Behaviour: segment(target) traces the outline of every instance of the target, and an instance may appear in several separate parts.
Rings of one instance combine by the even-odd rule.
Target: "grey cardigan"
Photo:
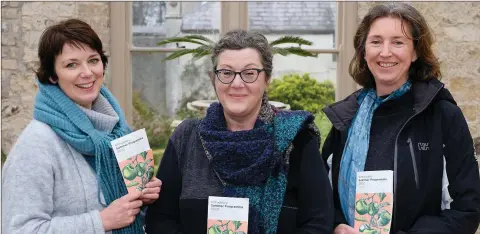
[[[104,208],[98,200],[98,187],[95,173],[83,156],[55,133],[50,126],[33,119],[24,130],[11,150],[3,168],[2,183],[2,233],[15,234],[28,234],[32,233],[51,234],[55,233],[82,234],[105,234],[100,212]],[[119,118],[108,103],[100,95],[93,107],[94,111],[82,108],[97,129],[102,128],[106,129],[113,128]]]

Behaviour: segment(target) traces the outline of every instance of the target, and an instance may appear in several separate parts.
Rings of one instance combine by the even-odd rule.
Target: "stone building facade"
[[[110,2],[6,2],[1,2],[2,12],[1,20],[2,28],[1,94],[1,148],[4,153],[8,153],[19,134],[31,119],[34,100],[36,92],[35,77],[33,71],[37,66],[37,51],[39,38],[44,29],[55,22],[73,17],[80,18],[91,24],[102,40],[108,55],[110,40]],[[434,49],[441,62],[443,76],[442,80],[450,90],[467,119],[471,133],[475,139],[480,139],[480,97],[477,93],[480,89],[480,29],[480,2],[411,2],[426,18],[436,37]],[[370,2],[359,2],[358,7],[358,19],[360,20],[374,3]]]
[[[2,151],[8,152],[19,133],[25,126],[31,118],[35,92],[34,74],[32,70],[36,68],[38,40],[43,30],[49,25],[60,20],[75,17],[87,20],[100,35],[108,54],[110,41],[110,14],[108,2],[7,2],[2,3],[2,65],[1,69],[2,79],[1,93],[2,101]],[[441,62],[443,76],[442,80],[451,91],[464,113],[474,138],[480,138],[480,98],[476,93],[480,88],[480,31],[475,29],[480,28],[480,3],[476,2],[461,3],[449,2],[411,2],[425,16],[436,36],[435,51]],[[359,20],[374,3],[370,2],[359,2],[358,7],[358,14]]]
[[[109,51],[110,34],[109,25],[109,2],[9,2],[1,1],[2,15],[1,19],[2,29],[2,38],[1,48],[2,52],[1,69],[1,121],[1,150],[7,154],[20,133],[32,118],[33,105],[36,92],[35,76],[33,70],[38,67],[37,53],[39,38],[46,27],[58,21],[74,17],[84,20],[90,24],[99,35],[107,52]]]
[[[44,28],[55,22],[72,17],[83,19],[90,23],[100,36],[108,53],[110,40],[109,23],[109,2],[2,2],[2,86],[1,90],[2,104],[2,148],[4,152],[8,152],[13,142],[31,117],[34,97],[36,91],[33,70],[37,64],[37,50],[39,38]],[[443,76],[442,80],[451,91],[464,113],[474,138],[480,137],[480,98],[477,94],[480,87],[480,31],[475,29],[480,28],[480,2],[470,2],[461,4],[452,2],[411,2],[415,7],[424,14],[435,34],[436,38],[435,51],[441,62]],[[359,2],[359,20],[374,3],[365,3]]]

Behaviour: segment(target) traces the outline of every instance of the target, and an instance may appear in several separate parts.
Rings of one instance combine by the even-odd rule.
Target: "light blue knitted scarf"
[[[397,90],[393,92],[387,97],[383,99],[377,96],[376,90],[372,88],[363,90],[357,100],[359,102],[360,106],[355,116],[352,121],[352,125],[349,129],[347,140],[344,149],[341,161],[338,183],[338,192],[343,213],[350,227],[354,225],[356,185],[356,178],[357,172],[364,171],[365,163],[368,151],[371,125],[374,112],[381,104],[387,101],[398,98],[410,90],[411,86],[410,80],[409,80]]]
[[[95,157],[95,169],[98,183],[99,199],[100,203],[100,189],[103,194],[107,205],[119,198],[128,193],[117,162],[110,143],[113,140],[132,132],[126,122],[122,110],[112,94],[105,87],[101,87],[100,93],[111,105],[119,117],[119,121],[110,133],[103,132],[96,129],[83,110],[63,92],[58,85],[51,85],[38,83],[39,89],[34,108],[34,118],[49,125],[59,136],[80,153],[86,155],[90,155]],[[113,230],[113,234],[127,234],[144,233],[141,222],[141,219],[138,214],[134,223],[122,229]]]

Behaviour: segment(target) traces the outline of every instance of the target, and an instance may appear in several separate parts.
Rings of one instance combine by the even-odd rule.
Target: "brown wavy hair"
[[[401,26],[403,34],[408,38],[413,40],[415,50],[418,58],[411,64],[408,73],[410,79],[417,80],[441,79],[441,75],[439,62],[433,52],[432,47],[434,40],[433,34],[424,17],[412,6],[404,3],[388,3],[373,6],[365,16],[358,27],[353,41],[355,50],[355,54],[350,63],[349,68],[349,73],[358,84],[364,87],[375,87],[375,80],[365,61],[365,43],[372,24],[377,18],[388,17],[398,17],[402,22]],[[405,23],[410,31],[413,38],[409,37],[406,32]]]
[[[103,65],[104,73],[108,62],[108,59],[103,50],[102,42],[96,32],[92,29],[90,25],[83,21],[78,19],[70,19],[60,22],[47,28],[42,34],[39,44],[38,57],[40,61],[40,68],[35,72],[39,81],[44,84],[54,84],[50,81],[50,77],[54,81],[58,80],[54,67],[56,57],[61,54],[64,44],[68,44],[78,48],[82,48],[82,43],[88,46],[99,53]]]

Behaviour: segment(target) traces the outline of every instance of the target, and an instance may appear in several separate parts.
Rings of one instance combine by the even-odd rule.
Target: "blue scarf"
[[[199,126],[200,137],[209,162],[213,169],[224,186],[224,197],[242,197],[249,198],[249,210],[248,233],[255,234],[269,234],[276,233],[278,220],[286,190],[289,165],[289,156],[292,149],[292,142],[298,132],[305,128],[310,128],[319,136],[318,131],[313,122],[314,116],[304,111],[278,111],[268,103],[266,96],[263,97],[260,114],[252,130],[229,132],[224,116],[223,107],[218,103],[212,104],[208,109],[206,115],[202,120]]]
[[[342,210],[350,226],[354,226],[356,186],[356,180],[357,172],[364,171],[365,163],[368,151],[371,125],[374,112],[381,104],[390,100],[399,98],[411,89],[411,81],[409,80],[397,90],[393,92],[387,97],[383,99],[377,96],[376,90],[372,88],[363,90],[357,100],[360,105],[349,129],[348,136],[341,160],[338,184],[338,192],[341,204]]]
[[[111,147],[111,141],[132,132],[126,122],[120,107],[114,97],[106,88],[102,86],[99,94],[107,99],[119,117],[119,121],[112,131],[108,133],[97,130],[84,112],[60,89],[58,85],[51,85],[38,83],[39,89],[34,108],[34,118],[49,125],[60,137],[79,152],[87,157],[95,157],[95,170],[99,187],[98,192],[100,202],[100,189],[103,194],[107,205],[119,198],[128,193],[115,156]],[[122,229],[113,230],[113,234],[125,234],[144,233],[138,214],[134,223]]]

